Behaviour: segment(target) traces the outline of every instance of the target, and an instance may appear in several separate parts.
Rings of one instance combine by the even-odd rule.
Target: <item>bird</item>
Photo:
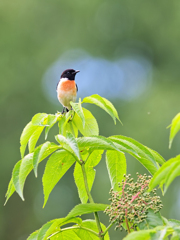
[[[78,89],[76,82],[75,84],[75,77],[78,72],[81,72],[78,70],[71,69],[67,69],[63,71],[60,77],[60,79],[57,85],[56,92],[57,90],[57,97],[59,101],[63,106],[62,114],[72,109],[71,105],[70,104],[71,101],[75,103]]]

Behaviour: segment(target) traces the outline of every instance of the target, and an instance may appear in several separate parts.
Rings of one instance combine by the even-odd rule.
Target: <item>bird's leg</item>
[[[66,109],[64,106],[63,109],[61,113],[62,114],[64,114]]]

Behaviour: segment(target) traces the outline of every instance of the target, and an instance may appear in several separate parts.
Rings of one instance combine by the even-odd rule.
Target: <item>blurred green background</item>
[[[88,107],[97,119],[100,127],[100,134],[107,136],[115,134],[122,134],[133,138],[159,152],[166,160],[179,154],[180,135],[176,137],[171,150],[168,149],[168,142],[169,132],[166,128],[170,123],[172,119],[180,110],[179,100],[180,96],[180,52],[179,48],[180,38],[180,2],[174,0],[170,1],[162,0],[117,0],[109,1],[99,0],[83,1],[77,0],[71,1],[23,0],[0,0],[0,7],[0,111],[1,115],[0,120],[1,131],[0,138],[0,153],[1,157],[0,180],[0,239],[13,240],[25,240],[29,234],[51,219],[65,216],[79,201],[72,174],[72,168],[57,185],[51,194],[46,207],[42,210],[43,200],[43,195],[41,179],[45,165],[45,160],[40,166],[38,179],[31,173],[25,184],[25,203],[15,193],[4,208],[5,194],[13,167],[20,158],[19,147],[19,139],[23,128],[29,122],[33,115],[39,112],[54,113],[62,107],[56,102],[51,101],[46,95],[50,94],[44,90],[44,76],[48,69],[64,54],[68,51],[79,49],[86,52],[94,59],[100,58],[110,62],[129,56],[139,56],[150,64],[150,82],[141,94],[129,99],[113,98],[113,93],[110,99],[117,109],[123,124],[114,126],[112,120],[107,114],[95,107]],[[165,217],[180,219],[180,202],[179,179],[176,179],[171,186],[166,195],[162,198],[164,206],[161,212]],[[96,168],[97,174],[92,193],[96,202],[108,203],[110,185],[104,160]],[[143,174],[146,170],[134,159],[128,156],[128,172],[134,175],[137,170]],[[103,78],[98,78],[99,73],[103,72],[103,63],[95,74],[97,83],[111,91],[111,80],[108,85],[103,85]],[[121,239],[122,234],[111,229],[110,234],[113,240]],[[91,80],[83,78],[86,89],[91,89]],[[83,68],[77,77],[79,89],[81,89],[80,74],[85,74]],[[108,225],[108,218],[101,213],[101,221]],[[51,141],[58,128],[54,127],[51,133]],[[54,87],[54,97],[56,92]],[[97,93],[93,89],[92,93]],[[66,66],[72,68],[75,66]]]

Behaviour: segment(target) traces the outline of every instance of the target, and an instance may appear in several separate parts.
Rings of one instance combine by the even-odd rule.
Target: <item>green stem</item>
[[[114,225],[115,221],[111,223],[105,230],[102,234],[102,236],[106,236],[105,235],[113,225]]]
[[[82,162],[81,166],[83,175],[84,181],[86,192],[88,196],[90,203],[94,203],[94,201],[89,190],[87,179],[87,177],[85,169],[84,162]],[[104,237],[102,236],[103,232],[101,227],[99,217],[97,212],[94,212],[94,215],[98,229],[99,233],[99,238],[100,240],[104,240]]]
[[[69,230],[78,229],[82,229],[88,231],[92,233],[98,237],[99,237],[99,234],[96,232],[88,228],[81,226],[74,226],[70,227],[64,228],[59,231],[56,232],[51,235],[50,235],[48,239],[49,239],[54,236],[60,233],[61,232]]]

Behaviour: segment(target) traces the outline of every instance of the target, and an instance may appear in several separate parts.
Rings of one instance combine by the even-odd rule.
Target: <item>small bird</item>
[[[62,115],[66,110],[67,112],[72,108],[70,104],[71,101],[74,102],[76,101],[76,97],[78,89],[77,85],[75,82],[75,77],[78,72],[81,72],[78,70],[70,69],[66,69],[61,75],[60,79],[57,85],[57,96],[59,101],[63,106],[63,108]]]

